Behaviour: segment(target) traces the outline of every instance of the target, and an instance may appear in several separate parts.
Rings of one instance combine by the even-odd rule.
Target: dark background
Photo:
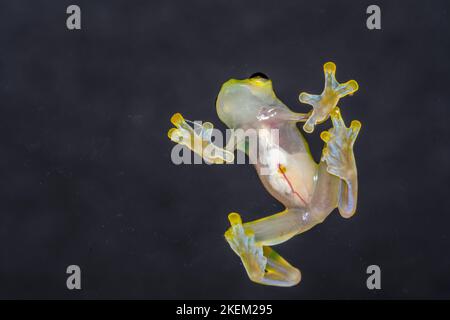
[[[234,298],[238,299],[373,298],[450,298],[449,127],[450,18],[448,1],[375,2],[382,9],[382,30],[370,31],[366,27],[368,1],[110,1],[34,1],[0,1],[0,298]],[[303,272],[301,285],[290,288],[265,287],[249,281],[240,262],[223,238],[229,211],[240,212],[246,221],[281,211],[282,206],[266,192],[251,166],[172,165],[170,154],[173,143],[168,140],[169,118],[176,111],[193,120],[208,120],[225,130],[215,114],[214,101],[222,83],[230,78],[244,78],[257,71],[270,75],[279,98],[299,113],[310,109],[297,101],[299,91],[319,93],[323,85],[322,64],[328,60],[337,63],[337,80],[357,79],[361,88],[355,95],[339,102],[345,121],[360,120],[363,126],[355,147],[360,186],[358,212],[351,220],[343,220],[336,211],[321,225],[277,247],[277,251]],[[82,269],[82,291],[69,291],[66,287],[66,266],[77,263]],[[66,30],[66,6],[76,3],[82,9],[82,31]],[[372,292],[366,288],[366,268],[375,263],[382,269],[382,290]],[[322,146],[318,133],[329,126],[329,121],[307,137],[315,159],[319,159]]]

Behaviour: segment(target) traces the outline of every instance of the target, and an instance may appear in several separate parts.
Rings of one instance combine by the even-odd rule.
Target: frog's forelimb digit
[[[177,128],[171,128],[168,133],[168,138],[175,142],[183,145],[202,157],[207,162],[216,164],[231,163],[234,161],[234,153],[228,150],[228,148],[221,148],[215,145],[211,140],[211,135],[213,128],[212,123],[208,122],[201,124],[184,119],[180,113],[176,113],[171,118],[171,122]]]

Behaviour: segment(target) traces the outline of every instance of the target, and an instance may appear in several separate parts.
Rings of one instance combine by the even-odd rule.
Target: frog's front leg
[[[171,122],[176,128],[169,129],[168,138],[175,142],[183,145],[202,157],[206,162],[217,164],[226,163],[230,163],[234,161],[234,153],[233,155],[234,146],[226,146],[225,149],[216,146],[211,140],[213,125],[209,122],[204,122],[201,126],[201,124],[184,119],[180,113],[176,113],[171,118]],[[234,143],[234,139],[229,140]]]
[[[299,283],[301,278],[301,274],[299,270],[292,266],[269,246],[267,246],[267,240],[273,237],[275,241],[283,241],[279,238],[289,238],[298,233],[296,229],[299,219],[293,214],[286,211],[273,216],[244,224],[243,225],[240,216],[236,212],[229,215],[231,226],[226,232],[225,237],[235,253],[240,257],[250,279],[255,282],[261,284],[286,287],[295,285]],[[268,219],[273,219],[273,221],[263,221]]]
[[[355,80],[351,80],[345,83],[340,83],[335,79],[336,65],[330,61],[324,64],[325,83],[323,92],[319,95],[314,95],[303,92],[299,95],[300,102],[308,104],[313,107],[312,113],[302,128],[309,133],[313,132],[315,125],[323,122],[327,120],[331,111],[337,104],[340,98],[342,98],[357,91],[358,89],[358,84]]]
[[[321,138],[326,144],[323,151],[321,162],[326,163],[326,169],[328,173],[340,179],[338,191],[338,208],[341,215],[346,218],[350,217],[355,213],[357,201],[357,192],[358,188],[357,177],[357,170],[353,150],[353,146],[362,124],[356,120],[352,121],[349,128],[346,127],[341,115],[339,108],[335,107],[331,113],[333,128],[321,133]]]

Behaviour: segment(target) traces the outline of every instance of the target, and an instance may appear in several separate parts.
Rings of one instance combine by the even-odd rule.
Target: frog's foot
[[[241,259],[249,277],[253,281],[260,284],[285,287],[293,286],[299,283],[301,279],[301,274],[299,270],[291,265],[282,257],[270,247],[264,246],[256,241],[254,231],[248,226],[253,223],[243,225],[239,214],[232,213],[228,216],[231,226],[225,233],[225,237],[233,250]]]
[[[210,163],[223,163],[225,162],[230,163],[234,161],[234,154],[231,152],[215,146],[211,140],[213,125],[209,122],[205,122],[201,124],[184,119],[180,113],[176,113],[171,118],[171,122],[177,128],[171,128],[168,133],[168,138],[175,142],[185,146],[202,157],[206,161]]]
[[[349,128],[346,127],[341,115],[339,108],[335,107],[331,112],[331,116],[333,127],[327,131],[323,131],[320,136],[322,140],[327,144],[324,148],[321,161],[325,161],[327,164],[327,171],[347,182],[356,177],[356,166],[353,151],[353,146],[361,127],[361,123],[356,120],[352,121]]]
[[[358,89],[358,84],[355,80],[351,80],[345,83],[340,83],[335,79],[336,65],[332,62],[328,62],[324,64],[325,84],[323,92],[319,95],[313,95],[303,92],[299,96],[300,102],[311,105],[313,108],[312,113],[302,128],[307,132],[310,133],[314,131],[314,126],[327,120],[330,114],[330,113],[337,104],[340,98],[342,98],[357,91]]]
[[[230,213],[228,217],[230,222],[231,226],[225,233],[225,237],[230,246],[236,254],[240,257],[250,279],[255,282],[261,282],[264,276],[267,262],[267,258],[265,257],[262,245],[257,245],[255,241],[255,234],[249,229],[245,230],[242,224],[242,221],[240,215],[236,213]]]

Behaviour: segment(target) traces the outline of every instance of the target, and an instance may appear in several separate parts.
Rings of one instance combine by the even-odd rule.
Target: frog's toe
[[[338,93],[339,98],[346,97],[344,96],[350,95],[357,91],[359,89],[359,85],[358,84],[355,80],[351,80],[347,82],[339,85],[336,89],[337,95]]]
[[[322,115],[321,117],[320,110],[317,109],[320,105],[320,101],[321,97],[320,95],[315,95],[309,94],[305,92],[301,92],[299,96],[299,101],[303,103],[311,105],[313,108],[308,117],[303,127],[304,131],[308,133],[312,133],[314,130],[316,124],[325,120],[326,120],[327,116],[326,116],[324,120]]]
[[[170,118],[171,123],[177,128],[171,128],[168,132],[168,137],[174,142],[187,145],[191,143],[194,135],[194,131],[192,127],[188,124],[180,113],[176,113]]]
[[[306,104],[310,104],[311,105],[316,104],[320,101],[320,97],[319,95],[315,95],[309,94],[305,92],[301,92],[299,96],[299,101]]]
[[[183,138],[183,134],[182,133],[179,129],[175,128],[171,128],[168,132],[168,138],[174,142],[179,143],[181,142]]]
[[[361,126],[361,122],[357,120],[353,120],[351,123],[350,128],[350,138],[352,142],[352,146],[353,145],[358,135],[362,125]]]
[[[182,115],[180,113],[177,113],[173,114],[170,120],[172,124],[176,126],[177,127],[182,126],[180,125],[186,124],[184,119]]]
[[[240,255],[247,252],[251,250],[255,247],[254,234],[251,230],[245,230],[242,224],[241,216],[237,213],[230,213],[228,216],[231,226],[225,233],[225,237],[228,242],[233,250],[234,250],[236,254]]]

